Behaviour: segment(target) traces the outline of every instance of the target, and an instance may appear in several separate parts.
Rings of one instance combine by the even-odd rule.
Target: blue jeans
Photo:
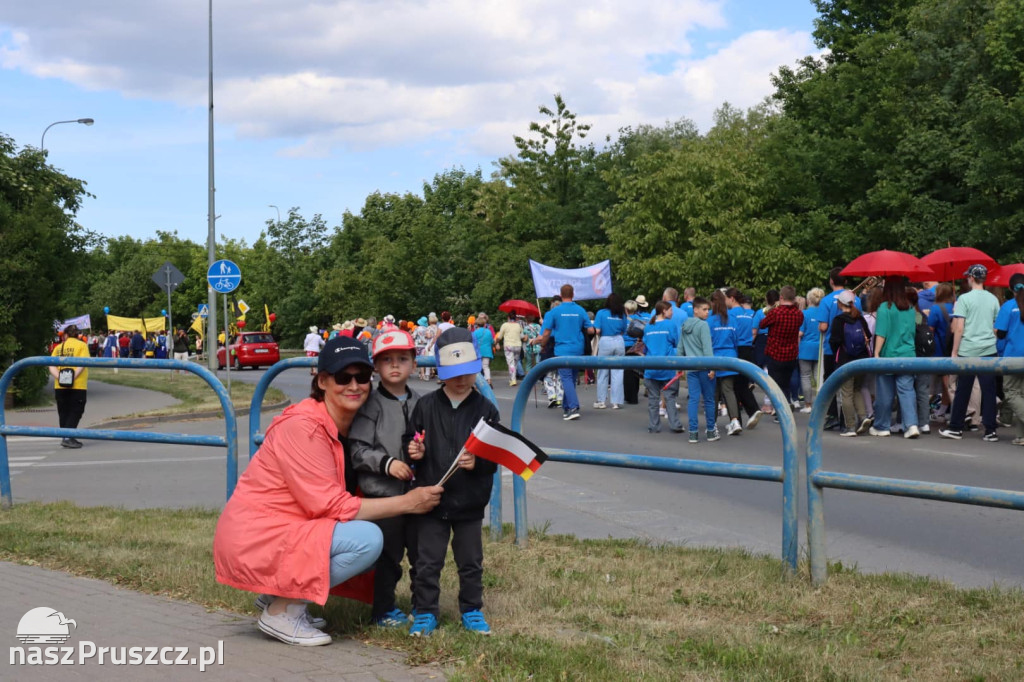
[[[610,380],[610,404],[620,405],[624,403],[623,375],[624,369],[598,369],[596,377],[597,387],[597,402],[604,403],[608,400]],[[622,357],[625,353],[625,348],[622,336],[607,336],[601,335],[598,344],[598,357]]]
[[[573,409],[578,409],[580,406],[576,390],[576,382],[577,370],[566,368],[561,368],[557,370],[561,382],[563,394],[562,403],[563,413]]]
[[[705,414],[706,431],[715,431],[717,418],[717,407],[715,399],[715,380],[708,377],[708,371],[687,371],[688,393],[688,424],[690,432],[697,432],[699,427],[698,417],[699,403],[703,399]]]
[[[892,408],[894,397],[898,397],[902,422],[904,430],[918,424],[916,401],[916,393],[914,387],[914,375],[906,374],[897,375],[887,374],[878,374],[876,380],[876,394],[874,416],[874,428],[880,431],[886,431],[890,429]]]
[[[649,432],[660,432],[660,399],[664,394],[667,420],[671,429],[681,431],[682,427],[675,404],[679,388],[679,380],[674,381],[668,388],[664,388],[669,379],[664,380],[645,378],[644,382],[648,392]]]
[[[381,554],[383,546],[383,536],[379,526],[369,521],[354,520],[336,524],[333,533],[330,554],[330,585],[333,587],[372,568]]]
[[[950,416],[949,429],[956,431],[962,431],[966,420],[966,414],[975,379],[979,382],[981,397],[981,418],[986,434],[995,432],[997,426],[996,379],[994,375],[973,375],[965,374],[959,376]]]

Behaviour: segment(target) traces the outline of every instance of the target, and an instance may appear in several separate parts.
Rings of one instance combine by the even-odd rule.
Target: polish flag
[[[497,423],[488,422],[481,418],[464,445],[464,449],[474,455],[506,467],[527,481],[547,459],[547,455],[539,448],[521,435],[506,428]]]

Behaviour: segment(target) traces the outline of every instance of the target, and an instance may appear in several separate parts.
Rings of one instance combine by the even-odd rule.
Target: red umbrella
[[[852,261],[839,273],[845,276],[881,276],[899,275],[906,276],[913,281],[922,281],[936,279],[935,273],[919,259],[911,254],[896,251],[883,250],[863,254]]]
[[[1008,287],[1010,278],[1015,274],[1024,274],[1024,263],[1019,263],[999,267],[995,271],[990,273],[986,281],[986,285],[991,286],[997,286]]]
[[[538,307],[534,304],[524,300],[517,299],[513,299],[504,302],[498,308],[500,311],[512,313],[519,315],[540,317],[540,313]]]
[[[972,265],[981,264],[991,271],[999,267],[995,260],[980,250],[970,247],[949,247],[932,252],[922,257],[921,261],[935,271],[937,281],[952,281],[964,278],[965,271]]]

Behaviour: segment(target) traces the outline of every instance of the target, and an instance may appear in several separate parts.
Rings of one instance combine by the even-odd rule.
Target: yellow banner
[[[205,318],[197,317],[193,322],[190,328],[196,332],[200,337],[204,336],[204,330]]]
[[[127,331],[158,332],[165,329],[166,322],[166,318],[162,317],[143,318],[137,317],[121,317],[108,314],[106,317],[108,329],[116,331]]]

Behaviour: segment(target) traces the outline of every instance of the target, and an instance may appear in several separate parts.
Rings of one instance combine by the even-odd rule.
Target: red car
[[[268,366],[278,362],[280,358],[278,345],[270,333],[262,332],[242,332],[236,337],[232,338],[229,346],[232,356],[232,367],[239,370],[243,367],[259,368],[261,366]],[[225,350],[222,346],[217,352],[218,368],[222,370],[225,366]]]

